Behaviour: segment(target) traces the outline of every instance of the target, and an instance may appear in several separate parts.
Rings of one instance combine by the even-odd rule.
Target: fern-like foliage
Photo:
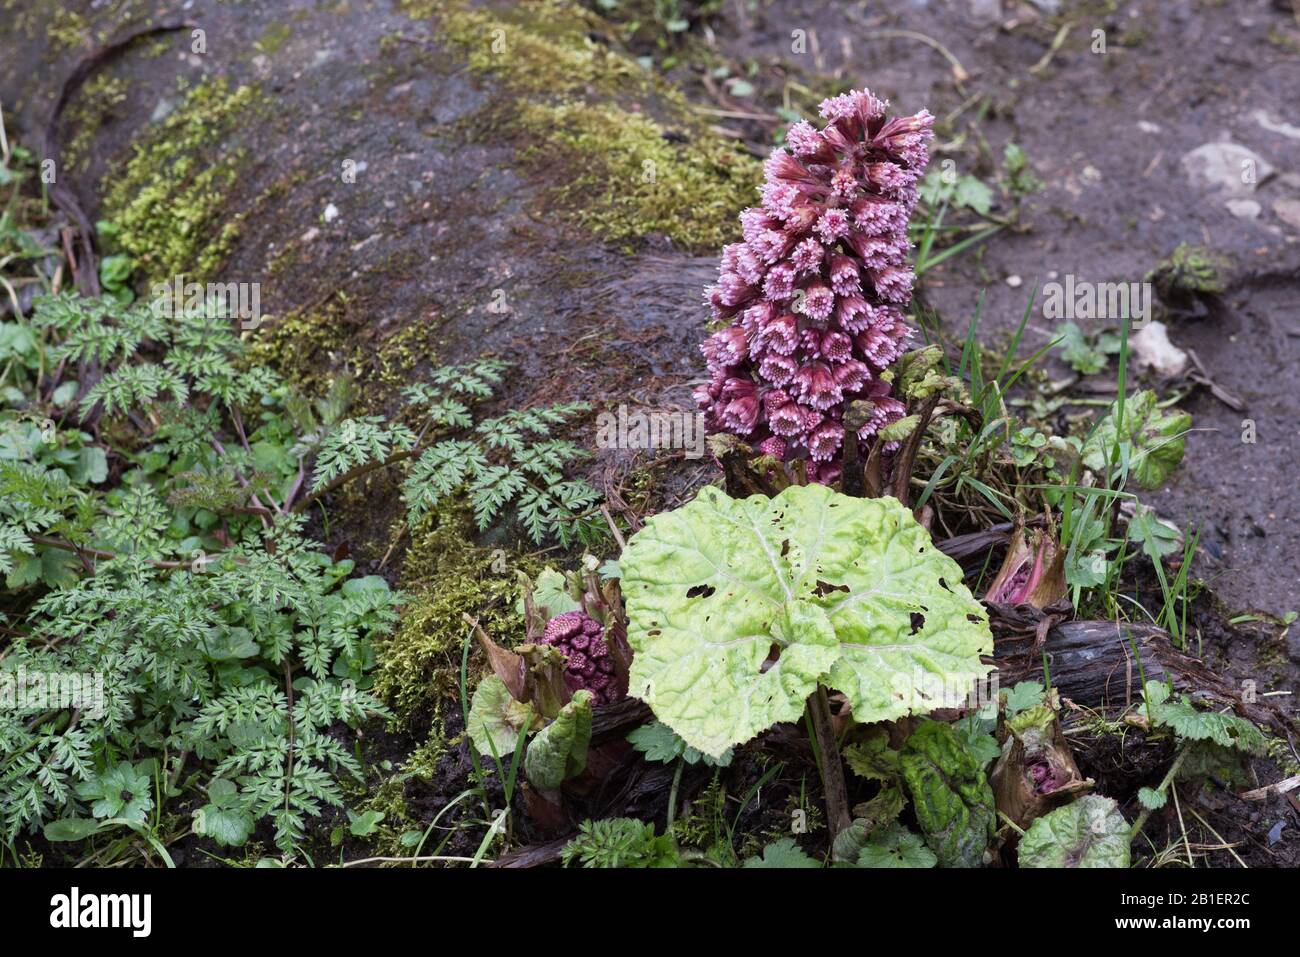
[[[678,855],[671,839],[666,836],[656,836],[653,824],[629,818],[614,818],[582,822],[578,835],[565,846],[560,854],[566,867],[578,863],[587,868],[631,868],[674,867],[679,865]]]
[[[266,534],[252,531],[210,563],[161,567],[147,555],[157,551],[157,526],[142,498],[128,506],[146,530],[134,536],[140,550],[99,563],[95,574],[39,600],[28,619],[29,636],[15,641],[0,666],[0,681],[21,675],[97,675],[103,698],[68,711],[52,708],[47,719],[28,711],[0,710],[0,838],[7,840],[52,818],[85,815],[74,788],[110,767],[109,755],[121,749],[136,758],[146,746],[215,762],[210,775],[237,779],[244,805],[274,822],[277,844],[287,852],[302,837],[306,817],[342,800],[337,774],[361,775],[353,755],[326,730],[339,721],[355,725],[368,715],[385,713],[380,703],[361,688],[373,640],[393,626],[400,597],[377,578],[340,582],[337,568],[314,543],[301,537],[299,518],[284,519]]]
[[[600,493],[584,480],[564,478],[566,466],[590,454],[570,441],[552,437],[552,430],[589,407],[584,403],[572,403],[525,410],[513,410],[485,420],[457,437],[437,441],[425,449],[412,467],[402,487],[409,520],[413,527],[446,499],[462,492],[468,495],[479,529],[486,529],[513,505],[525,530],[537,544],[552,536],[565,545],[590,531],[594,524],[585,513],[600,502]]]
[[[318,490],[341,476],[370,462],[384,462],[395,449],[407,450],[413,447],[416,435],[402,423],[389,423],[381,416],[344,419],[321,443],[313,474],[313,490]]]
[[[192,392],[230,406],[245,403],[275,386],[275,374],[261,366],[241,370],[237,361],[244,345],[214,302],[177,311],[174,316],[159,315],[147,305],[125,307],[110,297],[89,300],[67,293],[38,299],[32,319],[33,326],[47,330],[59,341],[50,352],[56,359],[76,364],[92,363],[114,367],[93,384],[80,402],[83,414],[99,407],[108,415],[167,401],[179,404],[189,401]],[[150,351],[163,354],[162,362],[146,358]]]

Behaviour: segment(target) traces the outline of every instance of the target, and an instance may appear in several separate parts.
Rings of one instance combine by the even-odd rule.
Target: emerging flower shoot
[[[851,399],[870,401],[873,411],[857,435],[866,441],[906,412],[879,374],[903,353],[910,334],[903,312],[911,297],[914,275],[907,263],[907,222],[918,197],[917,184],[927,164],[933,117],[926,111],[905,118],[886,118],[886,104],[864,89],[831,98],[821,103],[824,130],[802,120],[788,129],[787,146],[768,158],[762,205],[740,214],[744,241],[723,248],[717,284],[706,290],[714,319],[731,323],[701,345],[711,380],[695,393],[710,430],[734,433],[761,451],[783,460],[807,458],[809,477],[828,485],[839,479],[844,441],[843,410]]]

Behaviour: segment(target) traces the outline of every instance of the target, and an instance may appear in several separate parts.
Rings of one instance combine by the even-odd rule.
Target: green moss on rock
[[[228,200],[247,152],[227,143],[242,114],[257,103],[257,94],[249,85],[231,89],[224,79],[208,80],[191,89],[183,103],[161,123],[141,135],[123,168],[109,171],[101,185],[105,215],[119,227],[118,245],[132,256],[149,281],[165,280],[181,274],[195,281],[206,281],[216,273],[237,237],[244,214],[230,214]]]
[[[498,642],[511,644],[524,634],[523,619],[515,607],[518,594],[513,562],[503,560],[504,553],[475,545],[467,512],[461,511],[437,515],[433,526],[416,533],[399,578],[401,589],[412,596],[396,632],[376,647],[379,664],[374,691],[391,704],[401,725],[433,717],[440,706],[458,699],[461,655],[468,628],[462,616],[466,614],[478,619],[483,628]]]
[[[614,106],[570,103],[557,105],[526,104],[520,119],[525,129],[537,135],[538,146],[526,149],[522,155],[542,168],[554,168],[558,160],[568,172],[563,185],[554,188],[553,195],[599,236],[617,241],[640,239],[651,233],[663,234],[685,248],[715,248],[735,238],[737,212],[752,203],[758,165],[713,137],[696,133],[690,140],[674,142],[666,137],[664,128],[644,114],[631,113]]]
[[[128,81],[102,73],[87,81],[70,107],[65,111],[68,125],[76,131],[63,151],[63,159],[69,169],[84,169],[91,153],[96,133],[126,99],[128,86]]]
[[[546,203],[603,238],[628,245],[659,233],[683,248],[711,249],[734,237],[736,212],[751,204],[762,176],[759,161],[711,132],[680,93],[632,59],[594,38],[611,32],[602,19],[565,0],[550,1],[505,11],[453,5],[440,16],[440,37],[477,74],[491,80],[492,98],[479,114],[479,125],[494,134],[504,131],[521,141],[521,161],[551,187]]]

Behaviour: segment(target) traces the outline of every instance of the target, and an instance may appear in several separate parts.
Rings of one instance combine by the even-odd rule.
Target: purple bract
[[[552,618],[545,627],[542,641],[554,646],[566,656],[565,681],[573,691],[585,689],[592,693],[595,705],[610,704],[617,696],[616,691],[615,666],[604,637],[602,624],[580,611],[572,611]]]

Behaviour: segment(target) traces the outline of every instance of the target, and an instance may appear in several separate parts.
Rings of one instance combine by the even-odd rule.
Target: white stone
[[[1205,191],[1216,191],[1235,196],[1244,196],[1253,192],[1257,184],[1273,173],[1273,167],[1250,149],[1240,144],[1229,142],[1210,142],[1193,149],[1182,157],[1181,164],[1192,186]]]
[[[1189,361],[1187,353],[1169,341],[1167,327],[1161,321],[1151,321],[1129,340],[1132,359],[1136,368],[1150,368],[1162,377],[1171,378],[1181,375],[1187,368]]]
[[[1225,202],[1225,206],[1234,217],[1241,219],[1257,219],[1263,209],[1258,202],[1248,199],[1231,199]]]
[[[1273,211],[1278,218],[1295,230],[1300,231],[1300,199],[1294,198],[1282,198],[1274,201],[1272,205]]]

